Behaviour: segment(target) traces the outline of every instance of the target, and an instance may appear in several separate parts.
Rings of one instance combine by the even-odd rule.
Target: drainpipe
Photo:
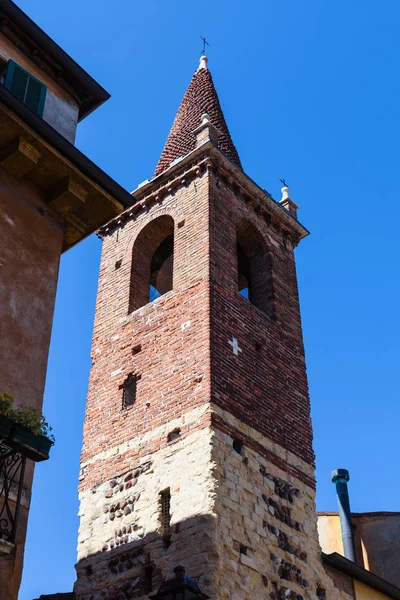
[[[340,518],[344,556],[353,562],[355,562],[355,553],[352,523],[347,482],[350,480],[349,472],[345,469],[338,469],[333,471],[331,475],[332,481],[336,486],[337,498]]]

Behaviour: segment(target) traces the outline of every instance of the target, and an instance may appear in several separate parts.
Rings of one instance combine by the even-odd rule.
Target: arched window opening
[[[174,239],[174,222],[171,217],[166,215],[157,218],[146,226],[139,234],[133,247],[129,304],[129,313],[134,311],[173,289],[173,261]]]
[[[167,237],[159,246],[153,255],[150,268],[150,302],[160,296],[171,290],[173,286],[173,251],[174,237],[173,234]]]
[[[238,289],[240,294],[246,299],[250,300],[251,296],[250,281],[251,283],[250,263],[241,245],[238,242],[237,246],[238,268]]]
[[[247,299],[258,308],[273,318],[275,317],[273,285],[272,284],[272,273],[270,256],[264,240],[260,232],[249,221],[241,220],[237,226],[237,258],[238,280],[238,290],[241,296]]]

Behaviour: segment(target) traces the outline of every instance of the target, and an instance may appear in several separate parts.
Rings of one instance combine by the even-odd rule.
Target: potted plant
[[[48,459],[51,446],[54,444],[54,437],[51,433],[52,429],[41,414],[33,407],[24,407],[20,405],[15,408],[13,406],[13,399],[10,394],[4,393],[0,395],[0,439],[3,439],[7,445],[17,450],[25,456],[37,462]]]

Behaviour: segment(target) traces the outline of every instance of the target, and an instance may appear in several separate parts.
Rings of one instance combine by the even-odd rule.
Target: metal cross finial
[[[288,187],[288,186],[284,178],[281,178],[280,181],[283,185],[284,187]]]
[[[204,55],[206,50],[206,45],[209,46],[211,45],[207,42],[207,41],[205,37],[201,36],[200,37],[200,38],[203,42],[202,55]]]

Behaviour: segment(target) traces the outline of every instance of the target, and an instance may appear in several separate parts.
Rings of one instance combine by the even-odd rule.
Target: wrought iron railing
[[[21,500],[24,478],[26,459],[20,452],[15,449],[8,446],[5,440],[0,439],[0,541],[3,540],[11,544],[15,543]]]

